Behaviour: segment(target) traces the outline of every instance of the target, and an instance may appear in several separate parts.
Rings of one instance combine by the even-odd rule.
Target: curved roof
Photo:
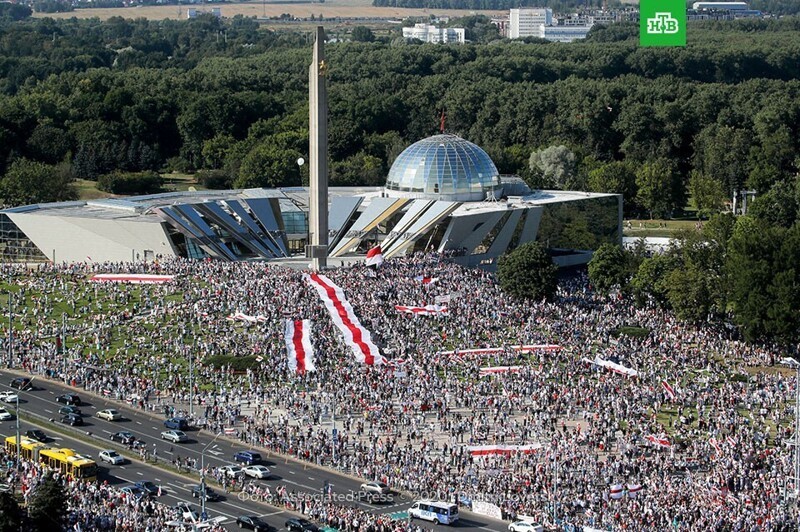
[[[395,196],[460,201],[480,201],[486,199],[487,192],[495,193],[501,184],[497,169],[491,159],[482,148],[453,134],[440,134],[419,141],[406,148],[397,158],[393,164],[387,177],[386,188],[388,195]]]

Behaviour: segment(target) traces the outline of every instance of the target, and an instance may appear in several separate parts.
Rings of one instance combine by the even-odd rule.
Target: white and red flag
[[[642,486],[639,484],[634,484],[628,483],[627,485],[628,497],[631,498],[636,498],[642,490]]]
[[[285,337],[288,357],[288,365],[289,369],[297,373],[302,374],[308,371],[315,371],[313,349],[310,338],[310,331],[311,327],[310,320],[287,320],[286,325]]]
[[[666,380],[662,380],[661,385],[664,390],[670,398],[671,401],[675,401],[676,397],[676,395],[674,389]]]
[[[90,279],[91,282],[98,283],[108,282],[115,283],[148,284],[161,284],[174,280],[174,275],[166,275],[144,274],[128,273],[114,274],[106,273],[104,274],[95,274]]]
[[[508,373],[514,373],[522,371],[523,367],[518,365],[516,366],[501,366],[485,367],[481,367],[479,371],[479,376],[485,376]]]
[[[235,435],[236,433],[236,428],[231,427],[228,427],[224,428],[224,433],[227,435]]]
[[[621,499],[624,494],[624,488],[622,484],[615,484],[610,486],[609,491],[610,498],[615,499]]]
[[[669,441],[666,437],[661,437],[654,435],[648,435],[646,438],[649,442],[659,447],[667,448],[671,447],[671,443]]]
[[[733,446],[737,445],[738,441],[734,438],[732,436],[728,436],[726,439],[726,442],[728,445],[733,447]]]
[[[380,265],[384,262],[384,257],[383,257],[380,245],[376,245],[367,252],[366,259],[366,265],[369,267],[376,267]]]
[[[378,348],[371,339],[371,333],[363,327],[355,314],[351,305],[345,297],[341,288],[324,275],[314,273],[306,276],[308,283],[315,288],[326,307],[334,323],[342,333],[347,344],[352,350],[358,362],[370,365],[381,365],[386,363],[385,359],[380,353]]]
[[[717,439],[713,437],[709,439],[709,443],[717,452],[718,453],[722,453],[722,449]]]
[[[532,454],[544,447],[539,443],[533,443],[535,444],[513,445],[490,445],[468,446],[467,447],[468,452],[473,456],[481,456],[500,455],[507,456],[515,454]]]
[[[415,280],[422,283],[424,285],[432,286],[438,282],[439,278],[438,277],[420,276],[415,276]]]
[[[425,315],[446,314],[449,312],[447,306],[441,305],[410,306],[399,305],[395,305],[395,309],[399,312],[401,312],[419,315]]]

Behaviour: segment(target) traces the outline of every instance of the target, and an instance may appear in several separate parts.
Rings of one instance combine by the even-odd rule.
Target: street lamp
[[[222,433],[218,433],[203,449],[201,453],[201,470],[200,474],[201,478],[201,491],[200,495],[201,509],[201,519],[205,514],[206,491],[205,476],[205,468],[204,459],[206,450],[213,445],[216,440]]]

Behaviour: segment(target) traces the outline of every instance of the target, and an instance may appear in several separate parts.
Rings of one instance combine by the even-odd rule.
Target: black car
[[[271,532],[274,528],[257,516],[246,515],[237,517],[236,523],[239,528],[248,529],[258,532]]]
[[[12,388],[16,388],[20,390],[24,390],[31,389],[32,387],[30,378],[21,377],[17,377],[11,381],[9,386]]]
[[[56,402],[61,403],[68,405],[80,405],[81,401],[78,395],[73,393],[68,393],[59,396],[56,398]]]
[[[146,446],[144,442],[140,440],[137,440],[135,436],[131,433],[126,431],[123,431],[112,434],[110,437],[111,440],[122,444],[131,446],[136,449]]]
[[[206,501],[212,502],[216,502],[220,500],[221,496],[217,492],[213,491],[210,487],[206,486],[205,489],[205,497]],[[192,497],[197,498],[201,496],[201,485],[196,485],[192,487]]]
[[[160,488],[151,481],[140,481],[135,483],[135,487],[139,488],[145,492],[150,496],[157,496]]]
[[[83,414],[82,413],[79,408],[75,407],[76,406],[66,405],[68,406],[61,407],[58,411],[59,414],[62,415],[74,414],[79,416]]]
[[[290,518],[285,522],[285,526],[290,532],[295,531],[304,532],[319,532],[320,530],[318,527],[309,521],[301,518]]]
[[[46,442],[48,439],[48,437],[42,430],[36,429],[26,431],[25,436],[34,440],[41,442]]]
[[[83,420],[81,416],[74,414],[67,414],[60,419],[61,423],[68,424],[72,426],[79,426],[83,425]]]

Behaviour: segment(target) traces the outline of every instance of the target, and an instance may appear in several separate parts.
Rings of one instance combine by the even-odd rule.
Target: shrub
[[[164,182],[162,177],[156,172],[150,171],[131,173],[118,171],[109,174],[101,175],[98,180],[97,187],[101,190],[114,194],[126,194],[131,195],[155,193],[160,191]]]

